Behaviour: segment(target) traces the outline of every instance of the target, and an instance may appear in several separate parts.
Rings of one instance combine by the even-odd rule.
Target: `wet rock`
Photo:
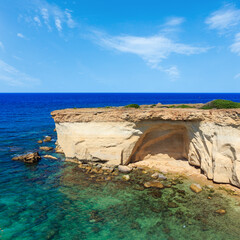
[[[130,180],[130,176],[128,175],[123,175],[122,178],[123,180],[128,181]]]
[[[141,226],[138,222],[134,222],[130,224],[131,229],[134,229],[139,231],[140,229],[141,231]]]
[[[171,208],[177,208],[179,206],[174,202],[168,202],[168,207]]]
[[[227,211],[223,209],[219,209],[214,212],[218,213],[220,215],[224,215],[226,212]]]
[[[56,128],[55,127],[53,131],[56,132]]]
[[[51,155],[45,155],[42,157],[52,159],[54,160],[57,160],[57,158]]]
[[[45,142],[49,142],[53,139],[49,136],[46,136],[43,141]]]
[[[109,173],[113,172],[114,169],[112,167],[108,167],[104,166],[102,168],[103,171],[111,172]]]
[[[42,146],[40,147],[39,148],[39,149],[45,151],[49,151],[53,150],[53,147]]]
[[[156,180],[154,181],[146,182],[144,183],[144,187],[149,188],[160,188],[160,189],[164,188],[164,185],[160,182]]]
[[[127,166],[121,165],[119,165],[118,168],[119,172],[126,173],[130,173],[132,170],[132,168]]]
[[[155,179],[164,180],[166,180],[168,178],[162,174],[161,174],[157,172],[151,175],[151,177]]]
[[[198,184],[192,183],[194,184],[191,184],[190,188],[193,192],[198,193],[202,191],[202,187]]]
[[[38,140],[37,142],[38,144],[42,144],[44,142],[42,140]]]
[[[99,215],[98,211],[95,210],[91,212],[90,215],[90,222],[102,222],[104,219]]]
[[[61,147],[59,146],[58,145],[55,149],[56,154],[57,153],[64,154],[64,153]]]
[[[153,191],[149,193],[152,195],[150,196],[153,196],[155,198],[161,198],[162,196],[162,192],[160,191]]]
[[[38,152],[33,152],[35,153],[31,153],[23,155],[17,156],[12,158],[12,160],[17,161],[22,161],[26,163],[37,163],[41,158]]]

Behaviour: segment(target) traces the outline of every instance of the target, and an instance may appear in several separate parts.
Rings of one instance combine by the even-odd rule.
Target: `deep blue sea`
[[[91,181],[86,175],[78,171],[74,163],[64,162],[64,156],[51,152],[58,160],[43,159],[36,165],[28,165],[20,162],[10,160],[16,155],[38,150],[39,145],[36,141],[42,139],[49,134],[53,139],[47,146],[54,146],[56,136],[54,123],[50,115],[50,111],[66,108],[121,106],[132,103],[147,104],[161,103],[165,104],[188,103],[205,103],[214,99],[225,99],[240,102],[240,94],[218,93],[211,94],[189,93],[185,94],[167,93],[55,93],[30,94],[0,94],[0,232],[0,239],[26,240],[53,239],[158,239],[174,240],[181,239],[229,239],[239,239],[240,233],[239,207],[235,206],[236,203],[215,192],[203,191],[199,196],[189,191],[188,183],[178,184],[173,188],[164,189],[161,194],[141,189],[136,182],[129,183],[118,180],[104,183]],[[228,212],[223,216],[218,216],[213,212],[219,208],[225,208]],[[178,207],[170,208],[168,203],[174,201]],[[185,191],[185,196],[179,189]],[[211,200],[207,197],[211,194]]]

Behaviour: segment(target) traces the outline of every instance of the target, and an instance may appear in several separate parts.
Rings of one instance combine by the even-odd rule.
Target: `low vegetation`
[[[202,108],[203,109],[227,109],[236,108],[240,108],[240,103],[227,100],[217,99],[205,104]]]
[[[128,104],[130,105],[126,105],[125,108],[139,108],[141,107],[137,104]]]

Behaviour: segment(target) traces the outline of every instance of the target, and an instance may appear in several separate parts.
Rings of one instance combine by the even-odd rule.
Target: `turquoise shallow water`
[[[239,239],[240,233],[239,207],[237,203],[217,193],[212,193],[207,190],[199,194],[192,193],[189,189],[190,183],[186,181],[182,184],[178,184],[162,190],[142,189],[143,182],[148,180],[148,175],[143,175],[136,172],[131,176],[133,180],[129,182],[122,181],[121,176],[117,176],[111,181],[98,182],[77,168],[75,164],[64,161],[64,157],[51,152],[50,154],[57,156],[58,160],[43,159],[36,165],[30,165],[10,160],[15,155],[37,150],[39,146],[36,141],[50,134],[54,140],[46,145],[53,146],[57,134],[53,132],[54,123],[50,116],[52,110],[70,107],[120,105],[128,104],[133,102],[140,103],[155,103],[159,102],[172,103],[183,102],[202,101],[207,101],[212,96],[199,94],[200,98],[195,98],[194,94],[184,95],[139,94],[125,95],[121,99],[121,94],[106,95],[76,94],[63,95],[53,94],[26,94],[12,95],[0,94],[0,231],[0,239],[10,240],[73,239],[163,239],[169,240],[178,239]],[[215,210],[222,208],[228,210],[224,216],[216,215]],[[235,94],[233,100],[240,96]],[[206,197],[212,196],[211,201]]]
[[[0,215],[1,239],[132,239],[239,239],[239,207],[235,201],[228,199],[217,192],[207,189],[197,195],[189,190],[190,183],[186,180],[181,181],[170,188],[161,189],[143,189],[143,183],[151,178],[147,175],[137,171],[131,174],[131,182],[122,181],[120,176],[113,176],[111,181],[104,180],[100,182],[96,181],[97,177],[92,178],[81,170],[73,163],[53,161],[50,166],[43,165],[29,168],[31,174],[16,181],[11,190],[1,192]],[[224,216],[215,213],[218,208],[225,208],[227,212]],[[21,188],[15,187],[22,184]]]

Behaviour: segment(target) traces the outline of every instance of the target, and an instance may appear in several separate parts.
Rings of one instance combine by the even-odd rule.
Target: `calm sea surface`
[[[30,165],[10,160],[15,155],[37,150],[39,146],[36,141],[47,135],[52,136],[53,141],[47,144],[53,147],[57,134],[53,132],[54,123],[50,115],[50,111],[66,108],[120,106],[132,103],[143,104],[164,103],[204,103],[214,99],[226,99],[240,102],[240,94],[157,94],[133,93],[123,94],[118,93],[110,94],[77,94],[48,94],[0,94],[0,239],[12,239],[16,240],[25,239],[130,239],[165,239],[169,240],[186,239],[240,239],[240,211],[237,203],[224,197],[216,192],[206,190],[197,195],[189,191],[189,184],[186,180],[178,182],[174,187],[165,189],[160,192],[142,189],[142,182],[148,178],[142,179],[141,175],[135,174],[132,182],[122,182],[120,175],[112,181],[97,182],[91,179],[77,168],[73,163],[65,162],[64,157],[53,152],[49,153],[59,158],[56,160],[43,159],[36,165]],[[215,215],[215,209],[224,208],[228,211],[224,216]],[[207,198],[211,194],[211,201]]]

